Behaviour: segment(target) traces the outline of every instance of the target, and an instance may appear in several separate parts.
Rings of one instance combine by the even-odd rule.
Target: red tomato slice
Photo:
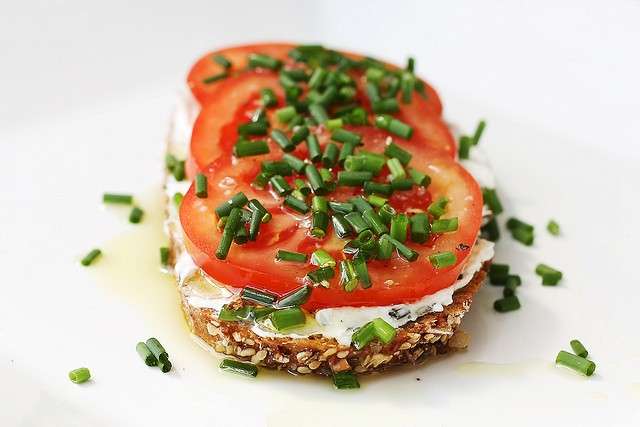
[[[311,215],[300,215],[281,207],[282,201],[267,190],[256,190],[249,184],[259,169],[259,158],[232,159],[228,154],[217,159],[205,172],[208,178],[209,196],[205,199],[196,198],[193,186],[184,197],[180,213],[187,248],[197,264],[216,280],[233,287],[253,286],[281,294],[299,287],[304,281],[304,275],[316,267],[308,265],[275,262],[274,258],[278,249],[309,252],[320,246],[333,255],[336,260],[343,259],[342,248],[346,242],[337,238],[331,229],[324,240],[314,240],[307,235]],[[388,261],[372,261],[368,265],[373,284],[371,288],[345,292],[339,284],[338,275],[331,281],[329,289],[315,288],[305,308],[312,310],[329,307],[389,305],[413,301],[451,285],[459,275],[477,237],[482,215],[482,196],[478,184],[460,165],[444,154],[411,142],[396,140],[397,144],[413,153],[410,165],[429,174],[433,181],[424,195],[414,194],[402,203],[405,208],[425,209],[430,201],[444,195],[450,200],[445,217],[458,217],[460,226],[457,231],[436,236],[424,244],[406,243],[420,254],[417,261],[410,263],[396,256]],[[216,230],[215,208],[240,190],[250,199],[257,198],[273,215],[273,219],[262,226],[258,240],[241,246],[233,244],[226,261],[219,260],[214,256],[222,233]],[[364,149],[381,152],[387,133],[374,128],[362,128]],[[438,270],[429,263],[429,254],[450,250],[458,258],[454,266]],[[337,200],[344,200],[359,191],[343,187],[327,197]],[[271,142],[271,156],[280,157],[282,152]]]
[[[190,71],[187,78],[187,83],[196,99],[203,105],[207,104],[216,98],[216,94],[220,89],[224,82],[245,71],[250,53],[258,53],[267,55],[283,61],[288,61],[288,52],[295,46],[288,44],[272,44],[259,44],[238,46],[207,53],[196,62]],[[212,58],[217,55],[221,55],[231,62],[232,66],[228,71],[223,66],[215,62]],[[217,75],[226,71],[230,77],[207,84],[205,80],[209,77]]]

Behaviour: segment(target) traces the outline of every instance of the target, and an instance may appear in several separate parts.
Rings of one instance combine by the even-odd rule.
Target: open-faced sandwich
[[[354,385],[352,374],[379,371],[395,365],[416,363],[428,356],[466,347],[469,338],[457,328],[483,281],[493,254],[493,243],[478,237],[483,221],[483,194],[477,181],[457,160],[458,146],[442,116],[442,106],[436,90],[414,74],[413,59],[404,69],[369,57],[312,46],[265,44],[230,48],[207,54],[197,61],[188,76],[188,91],[177,110],[167,145],[167,231],[171,240],[170,264],[177,279],[184,311],[194,334],[214,350],[250,364],[227,362],[227,367],[253,372],[256,365],[303,374],[333,375],[339,386]]]

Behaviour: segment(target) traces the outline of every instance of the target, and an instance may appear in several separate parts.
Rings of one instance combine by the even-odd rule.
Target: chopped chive
[[[359,350],[363,348],[372,341],[376,338],[375,327],[372,322],[369,322],[364,325],[355,331],[352,337],[352,342],[355,348]]]
[[[461,136],[459,140],[458,155],[459,159],[469,159],[470,153],[470,149],[473,144],[472,139],[468,136],[464,135],[462,136]]]
[[[153,366],[157,366],[158,362],[157,358],[153,354],[146,344],[143,342],[138,342],[136,346],[136,350],[140,357],[144,362],[148,366],[152,367]]]
[[[458,230],[458,217],[452,217],[454,218],[442,219],[438,219],[434,221],[431,226],[431,231],[434,233],[440,233],[453,232]]]
[[[221,55],[214,55],[212,58],[213,61],[221,66],[226,69],[231,68],[232,64],[227,58]]]
[[[350,371],[343,371],[341,372],[333,372],[332,377],[335,388],[340,390],[345,389],[356,389],[360,388],[360,385],[355,374]]]
[[[168,247],[160,247],[159,252],[160,250],[160,259],[161,265],[166,267],[169,263],[170,251]]]
[[[264,189],[267,185],[269,180],[272,175],[271,173],[263,172],[262,172],[255,176],[253,183],[251,184],[256,188],[260,189]]]
[[[261,222],[265,223],[270,221],[272,217],[271,213],[269,213],[267,209],[256,199],[253,199],[247,203],[249,208],[252,212],[256,211],[260,213],[261,217]]]
[[[545,264],[538,264],[535,270],[536,274],[542,277],[542,284],[548,286],[553,286],[557,285],[560,280],[561,280],[563,276],[562,272],[551,267]]]
[[[309,159],[313,162],[317,162],[321,159],[322,155],[319,143],[317,138],[314,134],[310,134],[307,138],[306,141],[308,152]]]
[[[153,337],[147,340],[145,344],[158,361],[162,362],[164,361],[168,361],[169,356],[165,349],[159,341],[159,340]]]
[[[249,223],[249,227],[248,240],[256,241],[265,215],[263,211],[255,209],[251,209],[251,217]],[[236,233],[235,240],[237,244],[238,233]],[[245,227],[240,227],[242,231]]]
[[[200,173],[198,173],[195,178],[195,193],[198,198],[208,198],[207,178],[204,174]]]
[[[68,376],[70,380],[74,383],[78,384],[83,383],[89,380],[91,376],[89,369],[87,368],[81,367],[83,368],[78,368],[73,370],[69,372]]]
[[[376,67],[371,67],[366,70],[366,78],[367,80],[372,82],[377,83],[383,78],[385,73],[384,70]]]
[[[222,72],[206,77],[201,81],[205,84],[211,84],[224,79],[228,77],[229,76],[227,72]]]
[[[312,89],[317,89],[321,87],[327,74],[327,71],[323,68],[319,67],[314,70],[309,79],[308,84],[309,88]]]
[[[185,162],[184,160],[182,161],[177,161],[173,168],[172,173],[173,176],[176,181],[180,181],[184,180],[186,175],[185,168]]]
[[[275,311],[269,316],[274,327],[279,331],[281,331],[304,325],[306,321],[306,317],[303,311],[300,308],[294,307],[284,309]]]
[[[483,188],[482,190],[483,194],[484,204],[491,210],[494,215],[498,215],[503,212],[503,208],[495,189]]]
[[[446,197],[442,196],[435,201],[430,204],[427,210],[434,218],[438,218],[445,213],[446,207],[449,201]]]
[[[406,242],[408,222],[409,221],[407,215],[400,213],[395,216],[391,219],[390,232],[390,236],[395,239],[402,243]]]
[[[295,145],[289,139],[282,131],[278,129],[274,129],[271,133],[271,137],[280,147],[284,152],[289,152],[295,149]]]
[[[296,145],[300,144],[303,141],[309,136],[310,132],[308,126],[301,125],[296,128],[295,128],[294,132],[291,138],[291,142]]]
[[[179,161],[178,160],[173,154],[167,153],[165,156],[165,166],[169,172],[173,172],[173,170],[175,166]]]
[[[331,139],[338,142],[344,143],[348,143],[356,145],[360,145],[362,139],[361,135],[355,133],[341,128],[334,130],[331,134]]]
[[[328,130],[332,131],[343,127],[343,123],[342,119],[338,118],[336,119],[331,119],[326,121],[325,126],[326,126]]]
[[[245,136],[252,135],[257,136],[262,135],[266,135],[268,131],[268,123],[264,121],[253,122],[245,123],[239,126],[238,127],[238,134]]]
[[[353,334],[352,341],[356,349],[361,349],[374,339],[378,339],[382,344],[388,344],[393,341],[396,335],[396,331],[394,327],[380,318],[376,318],[360,328]]]
[[[250,306],[244,306],[240,308],[236,309],[230,309],[227,305],[223,305],[221,309],[218,314],[218,320],[222,321],[233,322],[247,321],[251,320],[254,315],[254,307]]]
[[[426,242],[428,238],[430,233],[429,220],[428,216],[424,213],[416,213],[409,218],[410,224],[410,233],[411,241],[418,243],[422,243]]]
[[[361,213],[363,213],[368,210],[372,210],[373,209],[371,205],[361,196],[357,196],[350,199],[349,198],[349,202],[354,205],[357,210]]]
[[[248,59],[248,68],[265,68],[273,70],[276,70],[280,68],[283,62],[267,55],[255,53],[250,53]]]
[[[327,213],[328,211],[328,204],[327,199],[321,196],[314,196],[312,199],[312,210],[315,212],[322,212]]]
[[[477,145],[479,142],[483,133],[486,123],[483,119],[478,124],[472,139],[473,145]]]
[[[236,207],[240,208],[244,206],[249,202],[245,194],[241,192],[237,193],[228,200],[219,205],[215,210],[216,213],[219,219],[220,218],[227,216],[231,213],[232,209]]]
[[[275,115],[279,122],[284,123],[288,123],[293,119],[296,114],[296,110],[294,106],[287,106],[276,110]]]
[[[345,158],[344,167],[346,171],[367,171],[377,175],[381,171],[385,164],[385,160],[384,156],[372,153],[360,153],[356,155],[349,155]]]
[[[380,341],[384,344],[388,344],[393,341],[397,333],[395,328],[391,325],[381,318],[377,318],[372,321],[376,335]]]
[[[360,234],[361,232],[369,229],[369,226],[364,220],[359,212],[350,212],[344,216],[344,218],[354,230],[356,234]]]
[[[382,235],[378,241],[378,259],[382,260],[386,260],[390,259],[393,251],[394,247],[393,243],[389,239],[383,238],[387,235]]]
[[[338,180],[337,178],[338,185],[347,186],[361,186],[367,181],[371,180],[373,176],[372,172],[365,171],[339,171],[338,174]]]
[[[309,208],[305,202],[294,197],[290,195],[289,195],[285,197],[284,201],[284,205],[285,205],[293,210],[302,214],[308,213],[309,209]]]
[[[168,360],[163,360],[159,362],[159,367],[162,372],[165,373],[169,372],[172,368],[172,363],[167,359]]]
[[[403,72],[401,76],[401,89],[402,97],[401,95],[402,102],[406,104],[411,102],[413,93],[415,86],[415,77],[412,73],[408,72]]]
[[[280,196],[284,196],[291,193],[292,189],[287,182],[281,175],[276,175],[270,178],[270,183],[272,187],[276,194]]]
[[[401,179],[406,177],[406,173],[402,164],[397,158],[390,158],[386,163],[390,171],[392,178],[392,180]]]
[[[388,201],[388,199],[377,195],[376,194],[372,194],[367,197],[367,201],[373,206],[377,208],[379,208],[386,204]]]
[[[481,227],[481,231],[482,237],[493,242],[499,241],[500,235],[499,228],[495,217],[493,217],[488,223]]]
[[[556,358],[556,363],[567,367],[572,369],[586,376],[590,376],[595,372],[596,366],[594,362],[592,361],[565,351],[560,351]]]
[[[277,296],[275,294],[248,286],[245,286],[241,292],[241,298],[248,301],[263,305],[271,305],[277,300]]]
[[[277,261],[290,262],[305,263],[307,259],[306,254],[296,252],[292,252],[280,249],[278,250],[275,258]]]
[[[289,88],[298,86],[297,85],[296,80],[286,71],[281,71],[279,74],[279,81],[281,85],[285,88]]]
[[[410,178],[396,178],[390,184],[393,191],[408,191],[412,189],[413,185],[413,180]]]
[[[254,123],[261,123],[267,126],[268,127],[269,125],[267,116],[266,112],[264,108],[259,108],[252,114],[251,118],[251,122]]]
[[[232,373],[250,377],[256,377],[258,373],[258,367],[254,364],[246,362],[242,362],[237,360],[226,358],[221,362],[220,366],[219,366],[221,370],[230,372]]]
[[[104,193],[103,196],[103,203],[114,204],[125,204],[129,205],[133,203],[133,195],[124,194]]]
[[[330,218],[326,212],[314,212],[312,215],[312,227],[310,233],[313,237],[320,239],[324,238],[326,235]]]
[[[310,263],[317,266],[322,268],[325,267],[336,267],[336,262],[330,254],[323,249],[318,249],[313,252],[310,259]]]
[[[449,251],[445,251],[443,252],[435,253],[429,256],[429,259],[434,268],[439,269],[445,268],[451,266],[455,264],[457,260],[455,254]]]
[[[522,243],[527,246],[531,246],[534,241],[534,236],[533,232],[528,230],[525,228],[516,228],[511,230],[512,236],[514,239]]]
[[[507,221],[506,225],[509,230],[522,229],[527,231],[533,233],[534,229],[534,227],[533,226],[518,219],[512,217]]]
[[[388,197],[392,195],[393,190],[390,184],[381,183],[372,181],[364,182],[364,192],[367,194],[374,194],[372,193],[383,195]]]
[[[266,154],[270,152],[269,147],[266,141],[262,140],[256,141],[252,141],[244,139],[239,139],[234,146],[233,150],[233,154],[237,157],[246,157],[259,155]]]
[[[102,253],[103,252],[99,249],[96,248],[91,250],[88,254],[83,257],[80,262],[84,267],[91,265]]]
[[[338,94],[339,101],[344,102],[350,101],[354,99],[357,94],[357,92],[355,88],[351,86],[344,86],[339,89]]]
[[[366,289],[371,287],[372,283],[368,270],[365,256],[356,256],[353,260],[353,264],[357,276],[362,288]]]
[[[408,261],[413,262],[418,258],[419,254],[415,251],[408,247],[398,240],[386,234],[381,237],[383,237],[393,244],[397,251],[400,256]]]
[[[336,164],[339,154],[339,150],[336,144],[332,143],[326,144],[325,150],[322,156],[322,162],[324,166],[328,168],[332,167]]]
[[[234,237],[234,243],[241,245],[247,243],[249,240],[249,234],[246,228],[244,223],[244,219],[243,218],[243,223],[239,226],[235,236]],[[249,215],[253,215],[250,212]],[[250,217],[249,220],[250,222]]]
[[[395,113],[399,111],[399,106],[395,98],[388,98],[372,102],[372,109],[374,113]]]
[[[276,106],[277,104],[277,98],[273,90],[269,88],[265,88],[260,91],[261,96],[261,100],[262,106],[266,108]]]
[[[521,307],[519,300],[516,295],[511,295],[513,296],[504,297],[495,301],[494,304],[494,310],[502,313],[516,310]]]
[[[328,115],[323,105],[317,103],[313,103],[308,106],[309,112],[312,118],[319,124],[325,123],[328,119]]]
[[[521,285],[521,280],[519,276],[517,275],[508,275],[506,282],[504,283],[503,296],[506,297],[512,296],[516,294],[516,291],[517,287]]]
[[[334,269],[330,267],[324,267],[312,271],[307,273],[306,277],[314,283],[321,283],[329,280],[334,277],[335,273]]]
[[[424,187],[428,187],[431,181],[431,177],[415,169],[409,167],[408,171],[411,178],[416,185]]]
[[[375,83],[371,82],[367,82],[366,85],[366,92],[369,99],[372,105],[377,102],[379,102],[381,98],[380,95],[378,87]]]
[[[373,209],[368,209],[362,213],[362,217],[365,221],[371,228],[374,233],[378,235],[384,234],[389,232],[389,230],[380,217]]]
[[[341,165],[345,164],[346,159],[352,155],[355,149],[355,144],[348,143],[344,143],[341,148],[340,151],[338,159],[338,163]]]
[[[279,309],[284,308],[294,307],[298,307],[304,304],[308,299],[311,294],[313,288],[311,286],[303,285],[303,286],[292,291],[286,294],[276,302],[275,307]]]
[[[504,285],[508,278],[510,269],[509,265],[505,264],[492,263],[489,269],[488,275],[490,280],[491,284],[496,285]]]
[[[407,61],[406,71],[413,73],[414,72],[415,64],[415,60],[413,57],[409,57]]]
[[[395,209],[390,205],[389,204],[385,204],[379,209],[378,213],[382,219],[384,223],[388,225],[390,224],[392,219],[396,214],[397,213]]]
[[[136,224],[140,223],[144,214],[144,211],[140,208],[136,206],[134,206],[130,212],[129,217],[129,222],[135,224]]]
[[[215,254],[217,259],[226,259],[232,243],[237,231],[241,224],[241,219],[242,213],[240,207],[233,207],[229,214],[217,249]]]
[[[339,213],[345,214],[351,212],[355,209],[354,205],[352,203],[344,202],[330,201],[328,204],[329,208],[333,211]]]
[[[302,173],[305,167],[305,165],[304,161],[293,155],[289,153],[285,153],[283,156],[283,160],[295,171],[298,173]]]
[[[587,350],[579,340],[575,339],[570,341],[570,345],[575,354],[580,357],[585,358],[589,355]]]
[[[329,107],[336,99],[338,94],[338,90],[336,86],[330,86],[317,98],[316,102],[321,105],[325,107]]]
[[[398,145],[392,142],[385,147],[384,154],[388,157],[395,158],[399,160],[402,164],[404,166],[408,165],[412,157],[412,154],[404,149]]]
[[[321,195],[326,194],[327,190],[323,181],[322,177],[315,166],[312,164],[307,164],[305,168],[305,174],[308,180],[312,190],[314,194]]]
[[[340,284],[346,292],[350,292],[356,289],[358,283],[358,279],[355,268],[352,261],[348,259],[340,260],[340,273],[341,271],[340,279]]]
[[[352,229],[349,223],[343,216],[339,214],[334,214],[331,218],[334,230],[337,236],[342,239],[348,237]]]
[[[377,127],[384,129],[395,135],[399,136],[404,139],[410,139],[414,130],[410,126],[403,122],[390,116],[386,115],[377,115],[375,119],[375,123]]]
[[[292,174],[292,169],[290,165],[284,161],[263,161],[261,164],[261,171],[270,174],[270,176],[277,175],[288,176]]]
[[[547,229],[551,235],[558,236],[560,233],[560,227],[558,223],[554,220],[550,220],[547,225]]]

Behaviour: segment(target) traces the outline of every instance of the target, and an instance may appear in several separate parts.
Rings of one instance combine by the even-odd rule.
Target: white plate
[[[218,425],[243,421],[243,425],[325,425],[338,422],[359,425],[464,425],[534,425],[542,420],[555,425],[637,425],[640,421],[640,348],[636,310],[640,287],[636,272],[639,201],[639,65],[633,53],[640,13],[636,4],[620,2],[616,7],[516,8],[502,3],[479,6],[408,5],[390,9],[390,3],[307,5],[306,13],[298,13],[297,2],[281,3],[275,11],[261,2],[249,6],[201,3],[189,7],[166,2],[139,9],[116,4],[48,6],[47,10],[18,5],[2,28],[4,49],[3,110],[0,139],[3,150],[0,252],[3,291],[0,310],[0,425],[46,426],[51,425]],[[160,192],[163,140],[176,91],[191,60],[208,47],[232,41],[295,38],[343,45],[397,59],[414,52],[421,72],[440,88],[448,118],[470,132],[479,116],[487,119],[488,127],[482,143],[492,158],[506,212],[536,224],[536,246],[527,248],[502,235],[496,260],[509,263],[525,280],[520,292],[522,310],[502,315],[491,310],[500,289],[483,287],[462,326],[473,336],[470,349],[417,368],[364,379],[358,392],[335,392],[328,381],[262,372],[256,381],[220,374],[214,358],[196,345],[184,326],[171,280],[157,272],[158,247],[162,245]],[[590,379],[552,365],[556,354],[574,338],[582,339],[599,368]],[[135,351],[135,342],[155,335],[165,344],[175,365],[168,375],[142,365]],[[141,226],[129,225],[126,209],[101,207],[100,198],[103,191],[133,192],[147,213]],[[566,273],[558,287],[543,287],[533,270],[538,261],[549,263]],[[66,372],[81,365],[91,368],[93,381],[80,386],[69,383]],[[104,248],[105,256],[86,270],[76,261],[93,246]],[[561,223],[562,237],[552,237],[543,228],[551,217]],[[250,38],[242,28],[255,28]]]

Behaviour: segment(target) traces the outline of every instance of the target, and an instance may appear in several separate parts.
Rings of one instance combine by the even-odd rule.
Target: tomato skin
[[[262,44],[241,45],[207,53],[198,60],[192,67],[187,77],[187,83],[194,96],[201,105],[205,105],[215,100],[219,91],[223,88],[226,81],[231,80],[245,71],[248,62],[247,58],[250,53],[260,53],[274,57],[283,61],[289,61],[288,52],[295,46],[291,44],[281,43],[260,43]],[[227,71],[230,76],[225,79],[209,84],[204,83],[203,80],[211,76],[221,73]],[[221,55],[228,59],[232,64],[231,68],[227,70],[223,67],[211,59],[216,55]]]

